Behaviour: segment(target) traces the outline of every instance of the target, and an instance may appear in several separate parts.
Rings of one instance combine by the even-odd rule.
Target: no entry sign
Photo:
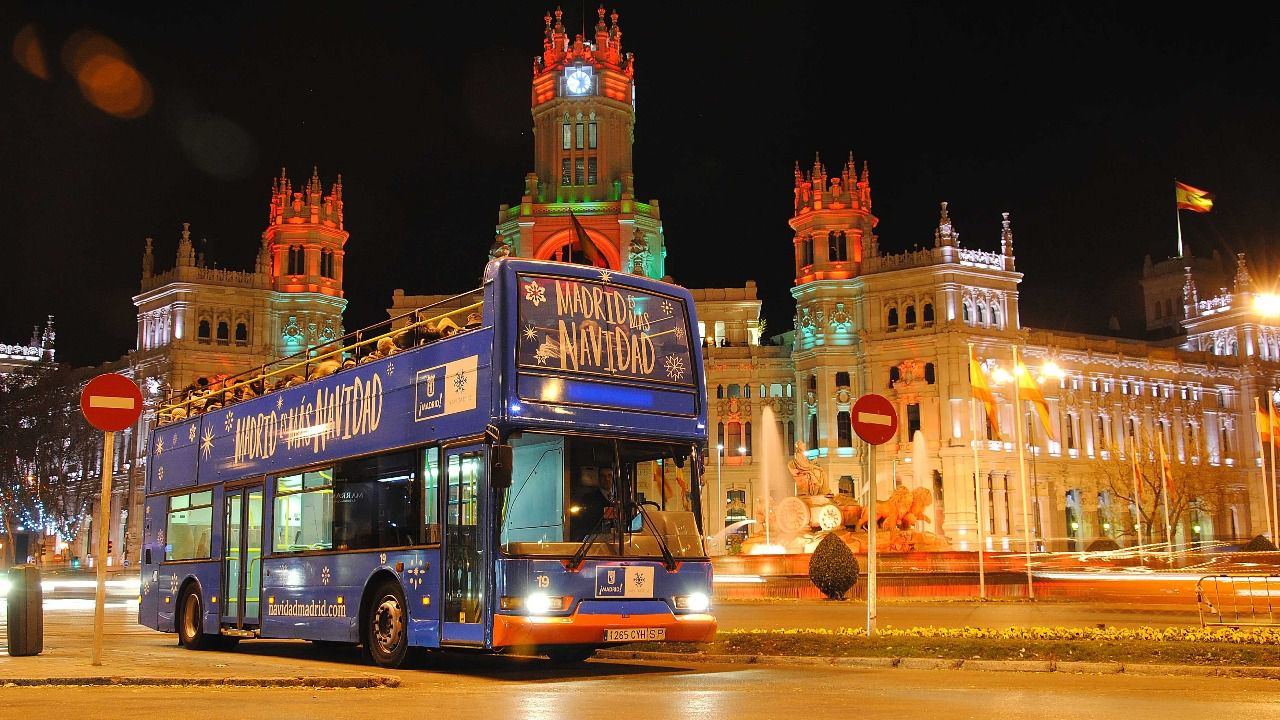
[[[142,397],[139,387],[129,378],[116,372],[97,376],[87,384],[82,392],[81,403],[82,414],[92,426],[105,432],[113,432],[123,430],[136,422],[142,411]]]
[[[890,401],[881,395],[867,394],[860,397],[854,404],[851,412],[853,429],[860,438],[872,445],[881,445],[892,439],[897,434],[898,422],[896,410]]]

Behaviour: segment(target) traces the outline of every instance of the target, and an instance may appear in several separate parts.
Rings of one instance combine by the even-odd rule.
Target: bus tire
[[[180,645],[189,650],[209,650],[216,644],[217,636],[205,634],[202,627],[203,618],[202,603],[198,589],[193,584],[181,597],[178,606],[178,612],[175,623]]]
[[[543,648],[543,652],[554,665],[573,665],[581,663],[592,657],[597,649],[594,645],[557,645]]]
[[[404,662],[408,647],[408,614],[403,592],[398,583],[387,581],[379,585],[371,597],[364,620],[365,655],[376,665],[387,668],[397,668]]]

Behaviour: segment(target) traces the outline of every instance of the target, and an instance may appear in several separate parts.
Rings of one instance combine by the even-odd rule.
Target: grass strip
[[[1273,666],[1280,662],[1280,632],[1189,628],[1084,629],[1078,628],[1012,628],[1001,630],[970,628],[887,628],[875,638],[867,639],[860,629],[847,628],[836,630],[764,630],[721,632],[711,643],[645,643],[626,646],[631,650],[740,655],[842,657],[877,657],[1149,663],[1167,664]]]

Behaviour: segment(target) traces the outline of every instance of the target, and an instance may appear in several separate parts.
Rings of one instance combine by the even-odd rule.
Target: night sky
[[[887,3],[624,3],[618,5],[624,50],[635,53],[638,113],[634,162],[639,196],[661,200],[670,275],[690,288],[759,284],[771,331],[791,327],[792,244],[790,228],[793,162],[809,167],[817,150],[834,173],[850,150],[870,163],[881,248],[891,252],[931,244],[939,200],[948,200],[963,246],[998,249],[1000,211],[1012,212],[1025,325],[1097,332],[1116,314],[1126,335],[1141,334],[1137,281],[1144,253],[1163,259],[1175,253],[1173,177],[1216,193],[1211,215],[1182,214],[1185,241],[1196,254],[1250,252],[1256,281],[1272,281],[1280,216],[1280,33],[1275,16],[1219,14],[1223,5],[1200,5],[1193,16],[1163,6],[1024,3],[1006,8]],[[183,220],[219,268],[251,269],[267,215],[270,183],[283,165],[299,180],[318,164],[326,189],[340,171],[346,200],[348,329],[385,318],[392,290],[453,293],[477,285],[500,203],[516,203],[531,163],[530,60],[540,51],[545,3],[166,3],[159,6],[44,2],[8,6],[0,25],[0,198],[3,293],[0,342],[24,342],[47,313],[57,315],[59,359],[81,365],[113,360],[133,346],[141,254],[146,235],[156,239],[157,270],[170,268]],[[120,44],[152,88],[150,112],[135,119],[112,118],[86,101],[62,57],[69,38],[87,28]],[[33,28],[47,61],[47,81],[22,68],[11,49],[22,28]],[[595,4],[569,3],[564,21],[569,28],[594,25]]]

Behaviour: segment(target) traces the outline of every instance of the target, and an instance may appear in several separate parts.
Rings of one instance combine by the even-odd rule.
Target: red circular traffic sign
[[[134,424],[140,416],[143,408],[142,396],[139,387],[128,377],[115,373],[107,373],[96,377],[87,384],[82,392],[80,404],[82,413],[87,421],[94,427],[105,432],[113,432],[122,430]]]
[[[853,429],[860,438],[872,445],[885,444],[895,436],[898,428],[898,419],[896,410],[890,401],[881,395],[873,394],[864,394],[854,404],[851,411]]]

